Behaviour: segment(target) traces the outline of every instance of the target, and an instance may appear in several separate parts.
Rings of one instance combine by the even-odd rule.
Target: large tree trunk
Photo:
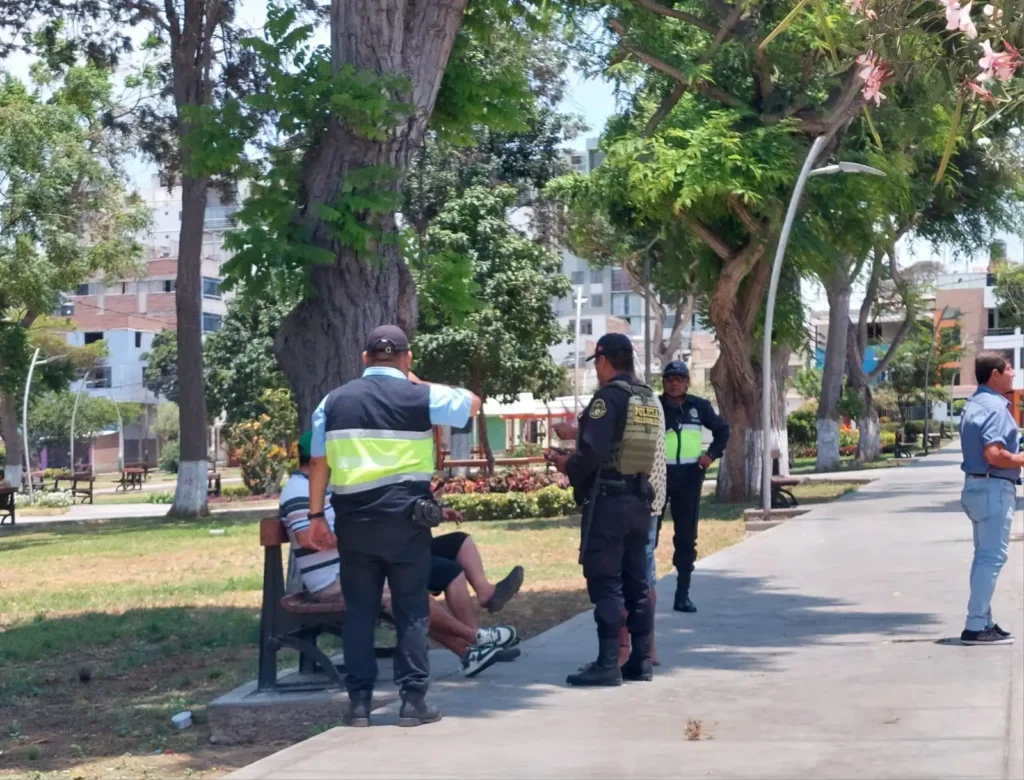
[[[351,66],[362,72],[404,77],[409,88],[389,97],[412,106],[409,117],[396,117],[394,126],[378,128],[372,139],[345,123],[345,116],[333,119],[305,158],[299,218],[312,244],[332,252],[336,262],[311,271],[312,293],[287,316],[275,339],[274,351],[292,387],[299,410],[301,427],[308,429],[312,412],[329,390],[359,375],[364,341],[373,328],[384,323],[396,323],[411,334],[416,322],[415,289],[398,250],[394,213],[357,212],[357,219],[386,240],[373,242],[361,258],[322,215],[322,206],[335,206],[347,195],[341,188],[347,177],[361,176],[360,187],[398,192],[412,152],[421,144],[467,0],[421,0],[413,5],[400,0],[331,0],[332,62],[336,72]],[[374,169],[383,172],[374,181]]]
[[[876,460],[880,454],[880,429],[877,411],[874,405],[870,384],[871,378],[862,370],[864,355],[856,327],[849,322],[847,341],[847,361],[850,378],[850,387],[862,401],[862,407],[858,420],[859,437],[856,457],[859,462],[868,462]]]
[[[493,476],[495,471],[495,459],[489,437],[489,433],[487,427],[487,418],[482,408],[477,417],[477,426],[480,445],[486,462],[485,473],[489,476]]]
[[[817,445],[816,472],[836,471],[840,463],[839,418],[837,408],[843,392],[843,379],[846,365],[847,335],[849,328],[850,303],[852,283],[844,268],[836,268],[831,276],[823,280],[829,305],[829,321],[824,366],[822,374],[822,389],[817,412]]]
[[[16,398],[10,392],[0,391],[0,422],[5,446],[4,479],[15,488],[20,486],[23,469],[23,447],[18,424],[18,406]]]
[[[207,179],[182,177],[182,218],[179,242],[176,300],[177,328],[177,364],[179,397],[180,461],[174,501],[170,510],[170,516],[193,517],[207,515],[207,437],[202,345],[202,280],[201,253],[208,186]]]
[[[789,457],[787,419],[787,402],[786,397],[789,360],[793,350],[788,346],[780,345],[773,350],[772,357],[772,421],[770,450],[779,452],[779,474],[783,476],[789,476]]]

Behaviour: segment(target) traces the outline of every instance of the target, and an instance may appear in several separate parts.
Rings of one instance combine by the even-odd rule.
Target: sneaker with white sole
[[[476,636],[477,640],[476,645],[481,646],[490,644],[494,644],[501,648],[510,647],[518,643],[518,636],[515,628],[509,625],[494,626],[496,627],[478,629]]]
[[[471,646],[462,658],[463,673],[465,677],[474,677],[496,662],[503,648],[495,644]]]

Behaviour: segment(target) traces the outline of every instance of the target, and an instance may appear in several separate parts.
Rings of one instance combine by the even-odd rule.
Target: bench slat
[[[287,534],[278,518],[275,516],[262,518],[260,522],[260,544],[264,547],[278,547],[288,542]]]

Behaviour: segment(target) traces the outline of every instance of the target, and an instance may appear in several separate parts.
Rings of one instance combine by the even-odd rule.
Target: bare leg
[[[466,625],[474,632],[479,628],[469,592],[465,573],[460,573],[458,577],[451,581],[445,591],[445,604],[458,621]]]
[[[437,634],[455,638],[465,644],[471,645],[476,643],[476,630],[458,620],[449,610],[446,606],[435,599],[431,597],[429,606],[430,630],[430,635],[447,646]]]
[[[481,606],[486,606],[493,595],[496,587],[487,580],[482,561],[479,551],[471,537],[467,536],[458,553],[456,560],[464,571],[466,578],[476,594]]]

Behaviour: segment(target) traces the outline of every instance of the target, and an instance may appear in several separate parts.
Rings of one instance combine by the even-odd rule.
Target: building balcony
[[[1019,327],[1013,328],[992,328],[987,330],[984,339],[983,348],[987,350],[1012,350],[1024,347],[1024,335]]]

